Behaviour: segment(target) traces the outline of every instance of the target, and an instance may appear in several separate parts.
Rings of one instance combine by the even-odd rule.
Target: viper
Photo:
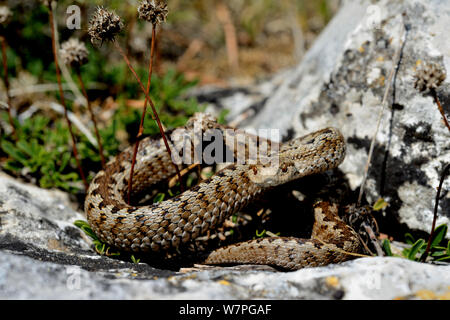
[[[135,252],[161,253],[186,247],[197,239],[218,228],[228,218],[266,191],[299,178],[327,171],[337,167],[345,157],[346,145],[342,135],[337,128],[326,128],[299,138],[293,139],[285,143],[276,143],[239,130],[233,130],[217,123],[213,117],[205,114],[195,114],[184,127],[166,133],[173,154],[182,157],[186,157],[186,140],[182,138],[213,130],[223,135],[223,143],[233,152],[234,160],[240,145],[246,158],[252,150],[261,148],[264,143],[267,148],[256,161],[235,161],[194,187],[170,199],[151,205],[129,205],[126,200],[133,148],[129,147],[109,162],[104,169],[97,173],[89,187],[85,202],[85,210],[89,224],[100,240],[118,249]],[[337,205],[321,201],[314,206],[315,221],[311,238],[305,239],[290,237],[272,237],[246,241],[218,248],[207,253],[204,264],[261,264],[277,266],[289,270],[335,263],[347,260],[352,257],[348,253],[360,251],[360,245],[357,233],[339,217]],[[174,160],[164,147],[162,138],[148,138],[141,140],[133,175],[132,198],[146,193],[159,183],[175,175]],[[239,134],[245,138],[243,142],[235,143],[235,139],[225,139]],[[191,157],[195,151],[194,145],[188,153]]]

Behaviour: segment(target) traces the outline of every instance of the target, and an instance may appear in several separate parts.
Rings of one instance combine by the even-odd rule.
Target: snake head
[[[218,126],[217,119],[209,113],[205,113],[197,112],[188,120],[185,126],[185,128],[191,129],[195,129],[204,131],[208,129],[214,128]]]
[[[252,182],[262,187],[271,187],[283,184],[288,182],[294,179],[297,174],[297,169],[294,164],[290,163],[286,163],[280,164],[275,161],[274,162],[262,165],[253,166],[249,173],[249,177]]]
[[[270,187],[280,185],[299,178],[309,175],[324,172],[338,166],[343,160],[345,156],[345,141],[341,133],[336,128],[327,128],[299,138],[294,139],[282,145],[278,153],[272,155],[269,162],[265,164],[255,166],[250,170],[249,175],[251,181],[263,187]]]

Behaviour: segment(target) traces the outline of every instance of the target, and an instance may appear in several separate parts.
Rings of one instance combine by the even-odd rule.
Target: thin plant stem
[[[229,66],[232,68],[234,72],[238,71],[239,67],[239,50],[235,27],[232,21],[230,11],[227,6],[223,1],[220,1],[217,6],[217,16],[219,20],[222,24],[224,30],[226,46]]]
[[[376,140],[376,136],[377,136],[383,115],[387,102],[387,98],[392,84],[392,80],[395,73],[395,71],[398,67],[399,60],[402,48],[403,48],[403,44],[405,40],[403,40],[402,44],[398,47],[395,53],[393,61],[394,63],[387,80],[384,95],[381,104],[380,112],[379,113],[375,132],[372,139],[366,164],[362,182],[360,187],[359,194],[357,201],[357,207],[359,207],[361,203],[363,194],[364,192],[365,184],[368,174],[369,167],[371,163],[374,148]],[[407,33],[404,31],[404,36]]]
[[[12,133],[14,140],[18,141],[17,133],[16,133],[11,107],[12,109],[12,101],[10,93],[9,79],[7,62],[6,43],[6,39],[2,36],[0,36],[1,47],[2,53],[2,58],[4,74],[4,81],[7,99],[8,109],[8,116],[10,124],[12,129]]]
[[[153,23],[152,32],[151,51],[150,55],[148,75],[146,94],[143,110],[140,122],[139,130],[136,138],[136,142],[134,148],[131,167],[129,180],[128,181],[128,195],[127,199],[129,204],[131,200],[132,185],[134,170],[136,159],[141,137],[143,133],[143,129],[147,107],[148,100],[147,97],[149,95],[149,91],[151,84],[151,79],[153,67],[154,51],[156,40],[155,42],[156,30],[156,25]]]
[[[88,184],[82,168],[78,157],[78,153],[76,145],[76,140],[72,129],[72,125],[70,120],[68,116],[68,111],[66,103],[62,86],[61,77],[58,61],[57,51],[56,46],[55,31],[55,27],[53,17],[53,11],[52,4],[48,5],[49,11],[49,19],[51,30],[52,44],[52,48],[55,66],[56,72],[57,81],[60,95],[60,100],[61,104],[64,108],[64,116],[66,120],[71,137],[72,141],[72,148],[75,160],[82,180],[86,191],[88,188]]]
[[[450,131],[450,125],[447,119],[444,111],[437,94],[436,90],[432,90],[431,93],[438,108],[441,114],[445,124],[449,131]]]
[[[433,219],[432,224],[431,230],[426,249],[424,253],[421,258],[421,261],[425,261],[428,255],[429,251],[431,247],[431,243],[434,235],[435,227],[436,224],[438,207],[440,195],[442,189],[443,183],[446,177],[450,172],[450,164],[447,164],[442,173],[437,191],[435,202]]]
[[[96,118],[93,111],[92,106],[88,97],[86,89],[81,74],[80,70],[77,68],[76,72],[80,85],[81,90],[86,100],[87,106],[90,113],[91,119],[93,123],[94,127],[94,129],[97,140],[99,150],[102,166],[103,170],[104,169],[106,165],[106,160],[105,162],[103,147],[100,135],[98,129]]]
[[[145,95],[146,100],[150,103],[153,113],[166,148],[169,155],[171,158],[172,153],[169,145],[163,128],[154,104],[147,91],[144,87],[141,80],[132,66],[127,56],[124,51],[120,46],[117,41],[113,41],[116,48],[122,56],[138,83]],[[179,178],[181,184],[181,176],[180,171],[177,165],[172,161],[172,165],[173,163],[176,173]],[[129,180],[129,186],[131,183]],[[152,62],[152,58],[150,61]],[[131,193],[129,190],[129,194]]]

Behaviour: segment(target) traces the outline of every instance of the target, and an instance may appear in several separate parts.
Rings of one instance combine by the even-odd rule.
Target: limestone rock
[[[197,95],[216,108],[235,106],[228,118],[244,127],[265,128],[280,128],[286,138],[327,126],[340,127],[348,141],[348,156],[341,167],[354,189],[360,184],[370,139],[374,131],[387,76],[393,65],[392,57],[405,38],[402,57],[389,100],[391,107],[386,109],[377,142],[374,161],[369,177],[367,195],[370,203],[382,194],[390,204],[387,215],[395,214],[400,222],[404,222],[411,228],[429,231],[436,187],[444,164],[450,162],[449,135],[431,98],[422,96],[414,90],[412,74],[418,60],[438,62],[448,70],[450,65],[450,44],[445,39],[450,21],[450,8],[442,1],[370,1],[348,1],[323,33],[300,65],[254,87],[202,92]],[[0,173],[0,299],[375,299],[449,297],[450,266],[419,263],[399,258],[363,258],[336,265],[285,272],[259,267],[210,268],[178,272],[158,269],[148,264],[130,262],[99,255],[93,250],[90,241],[72,222],[85,218],[80,208],[73,208],[66,194],[42,189],[24,184]],[[441,200],[439,223],[449,222],[449,192],[445,191]],[[439,91],[444,105],[450,103],[447,79]],[[450,179],[446,180],[444,190],[449,190]],[[403,36],[405,24],[409,31]]]
[[[414,74],[418,64],[429,62],[438,63],[449,75],[450,65],[450,43],[445,39],[450,22],[450,6],[445,2],[434,0],[429,1],[415,0],[408,1],[392,0],[366,1],[347,1],[319,37],[298,66],[260,84],[251,87],[212,92],[212,97],[204,93],[199,98],[210,102],[210,111],[221,107],[230,109],[228,120],[245,128],[265,128],[280,129],[285,139],[299,136],[326,126],[339,127],[346,138],[348,146],[346,161],[339,167],[346,175],[352,189],[358,189],[361,183],[371,140],[375,132],[382,101],[391,69],[396,69],[377,137],[373,158],[366,187],[366,198],[371,205],[381,196],[390,204],[385,213],[386,225],[397,222],[415,230],[430,231],[437,188],[440,176],[446,164],[450,163],[450,135],[432,98],[423,95],[414,88]],[[450,223],[450,178],[446,178],[439,204],[438,224]],[[450,76],[437,90],[448,118],[450,102]],[[401,62],[393,61],[396,51],[400,50]]]
[[[161,270],[144,263],[133,263],[98,255],[80,230],[73,226],[73,220],[84,219],[83,215],[72,208],[65,194],[58,191],[44,190],[18,182],[4,174],[0,174],[0,299],[286,299],[391,299],[396,297],[421,298],[416,293],[425,289],[436,296],[447,295],[450,284],[450,266],[424,264],[398,258],[365,258],[327,267],[305,269],[294,272],[280,272],[268,267],[259,266],[217,267],[207,267],[179,272]]]
[[[435,298],[449,296],[450,274],[450,266],[437,266],[413,262],[405,259],[393,258],[365,258],[348,262],[341,265],[307,269],[287,273],[268,271],[237,271],[232,268],[220,268],[183,274],[178,273],[170,277],[151,276],[139,271],[141,265],[104,270],[87,270],[83,267],[46,261],[42,261],[0,250],[0,299],[7,299],[186,299],[190,300],[233,299],[391,299],[396,298],[417,299],[424,298],[419,294],[425,290]]]

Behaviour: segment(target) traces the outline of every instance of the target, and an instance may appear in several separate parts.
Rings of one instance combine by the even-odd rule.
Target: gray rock
[[[447,294],[450,283],[450,267],[418,263],[398,258],[364,258],[339,265],[299,270],[295,272],[280,272],[268,267],[242,266],[225,268],[215,267],[201,267],[182,270],[178,272],[156,269],[144,263],[133,263],[98,255],[92,248],[90,241],[81,231],[73,226],[73,221],[85,218],[82,214],[71,208],[67,195],[59,191],[44,190],[18,182],[4,174],[0,174],[0,299],[208,299],[389,299],[397,297],[416,298],[418,290],[427,289],[435,295]]]
[[[86,220],[84,215],[73,208],[66,193],[55,190],[46,190],[30,185],[19,182],[0,172],[0,250],[4,250],[41,261],[48,261],[64,265],[76,265],[87,270],[96,271],[130,268],[134,264],[99,256],[92,248],[92,240],[73,224],[77,220]],[[171,272],[156,269],[143,264],[137,269],[144,275],[151,277],[171,274]]]
[[[338,127],[347,139],[348,147],[346,160],[340,167],[354,190],[358,189],[361,183],[371,140],[376,130],[377,120],[389,73],[393,67],[398,67],[388,98],[388,106],[385,110],[377,137],[365,192],[369,204],[373,204],[380,196],[390,204],[384,215],[387,224],[391,224],[392,229],[384,232],[395,232],[399,225],[426,232],[430,232],[437,187],[444,166],[450,162],[450,133],[444,125],[441,115],[430,96],[424,96],[414,89],[414,71],[419,62],[436,62],[450,73],[450,43],[445,39],[450,23],[450,7],[446,1],[398,0],[384,0],[375,2],[366,0],[362,1],[347,1],[319,37],[298,66],[260,84],[248,88],[228,89],[222,97],[220,91],[213,92],[215,99],[210,99],[210,111],[221,107],[230,108],[229,120],[246,128],[279,128],[286,139],[328,126]],[[450,223],[450,179],[446,178],[438,210],[438,224]],[[450,76],[437,91],[448,116],[450,101]],[[398,65],[393,60],[396,50],[401,50],[401,59]],[[201,97],[208,102],[208,95],[204,93]]]
[[[367,196],[370,203],[382,194],[391,205],[386,214],[393,214],[412,228],[428,231],[439,174],[444,164],[450,161],[449,136],[431,99],[422,96],[413,90],[412,75],[417,59],[439,61],[448,71],[450,46],[445,37],[450,20],[449,8],[443,1],[391,1],[383,0],[370,7],[370,1],[353,1],[345,4],[298,67],[284,72],[270,80],[248,88],[207,91],[196,94],[205,101],[210,101],[212,108],[235,106],[229,118],[244,127],[268,128],[279,127],[287,138],[330,125],[340,127],[348,141],[348,157],[341,167],[354,189],[360,184],[370,138],[374,132],[379,106],[384,89],[383,82],[393,65],[392,57],[400,44],[401,28],[406,24],[410,24],[399,69],[389,102],[396,108],[387,109],[377,141],[374,162],[369,176]],[[9,299],[364,299],[422,298],[424,289],[427,294],[449,296],[450,266],[418,263],[398,258],[362,258],[338,265],[300,270],[295,272],[279,272],[269,268],[251,266],[189,269],[179,272],[158,269],[149,265],[99,255],[93,250],[91,240],[72,224],[76,220],[85,219],[81,209],[72,207],[67,195],[61,192],[45,190],[24,184],[0,173],[0,298]],[[449,193],[443,193],[438,223],[449,222]],[[443,101],[448,101],[448,79],[440,92]],[[448,179],[444,190],[450,188]]]
[[[409,298],[422,298],[419,294],[421,290],[426,290],[436,296],[448,294],[450,283],[450,266],[438,266],[418,263],[398,258],[364,258],[339,265],[318,268],[304,269],[294,272],[284,273],[269,271],[238,271],[227,268],[191,272],[184,274],[178,273],[170,277],[143,277],[137,267],[122,267],[101,271],[97,270],[89,271],[77,265],[66,265],[52,262],[42,261],[0,250],[0,299],[179,299],[200,300],[223,299],[390,299],[402,297]]]

